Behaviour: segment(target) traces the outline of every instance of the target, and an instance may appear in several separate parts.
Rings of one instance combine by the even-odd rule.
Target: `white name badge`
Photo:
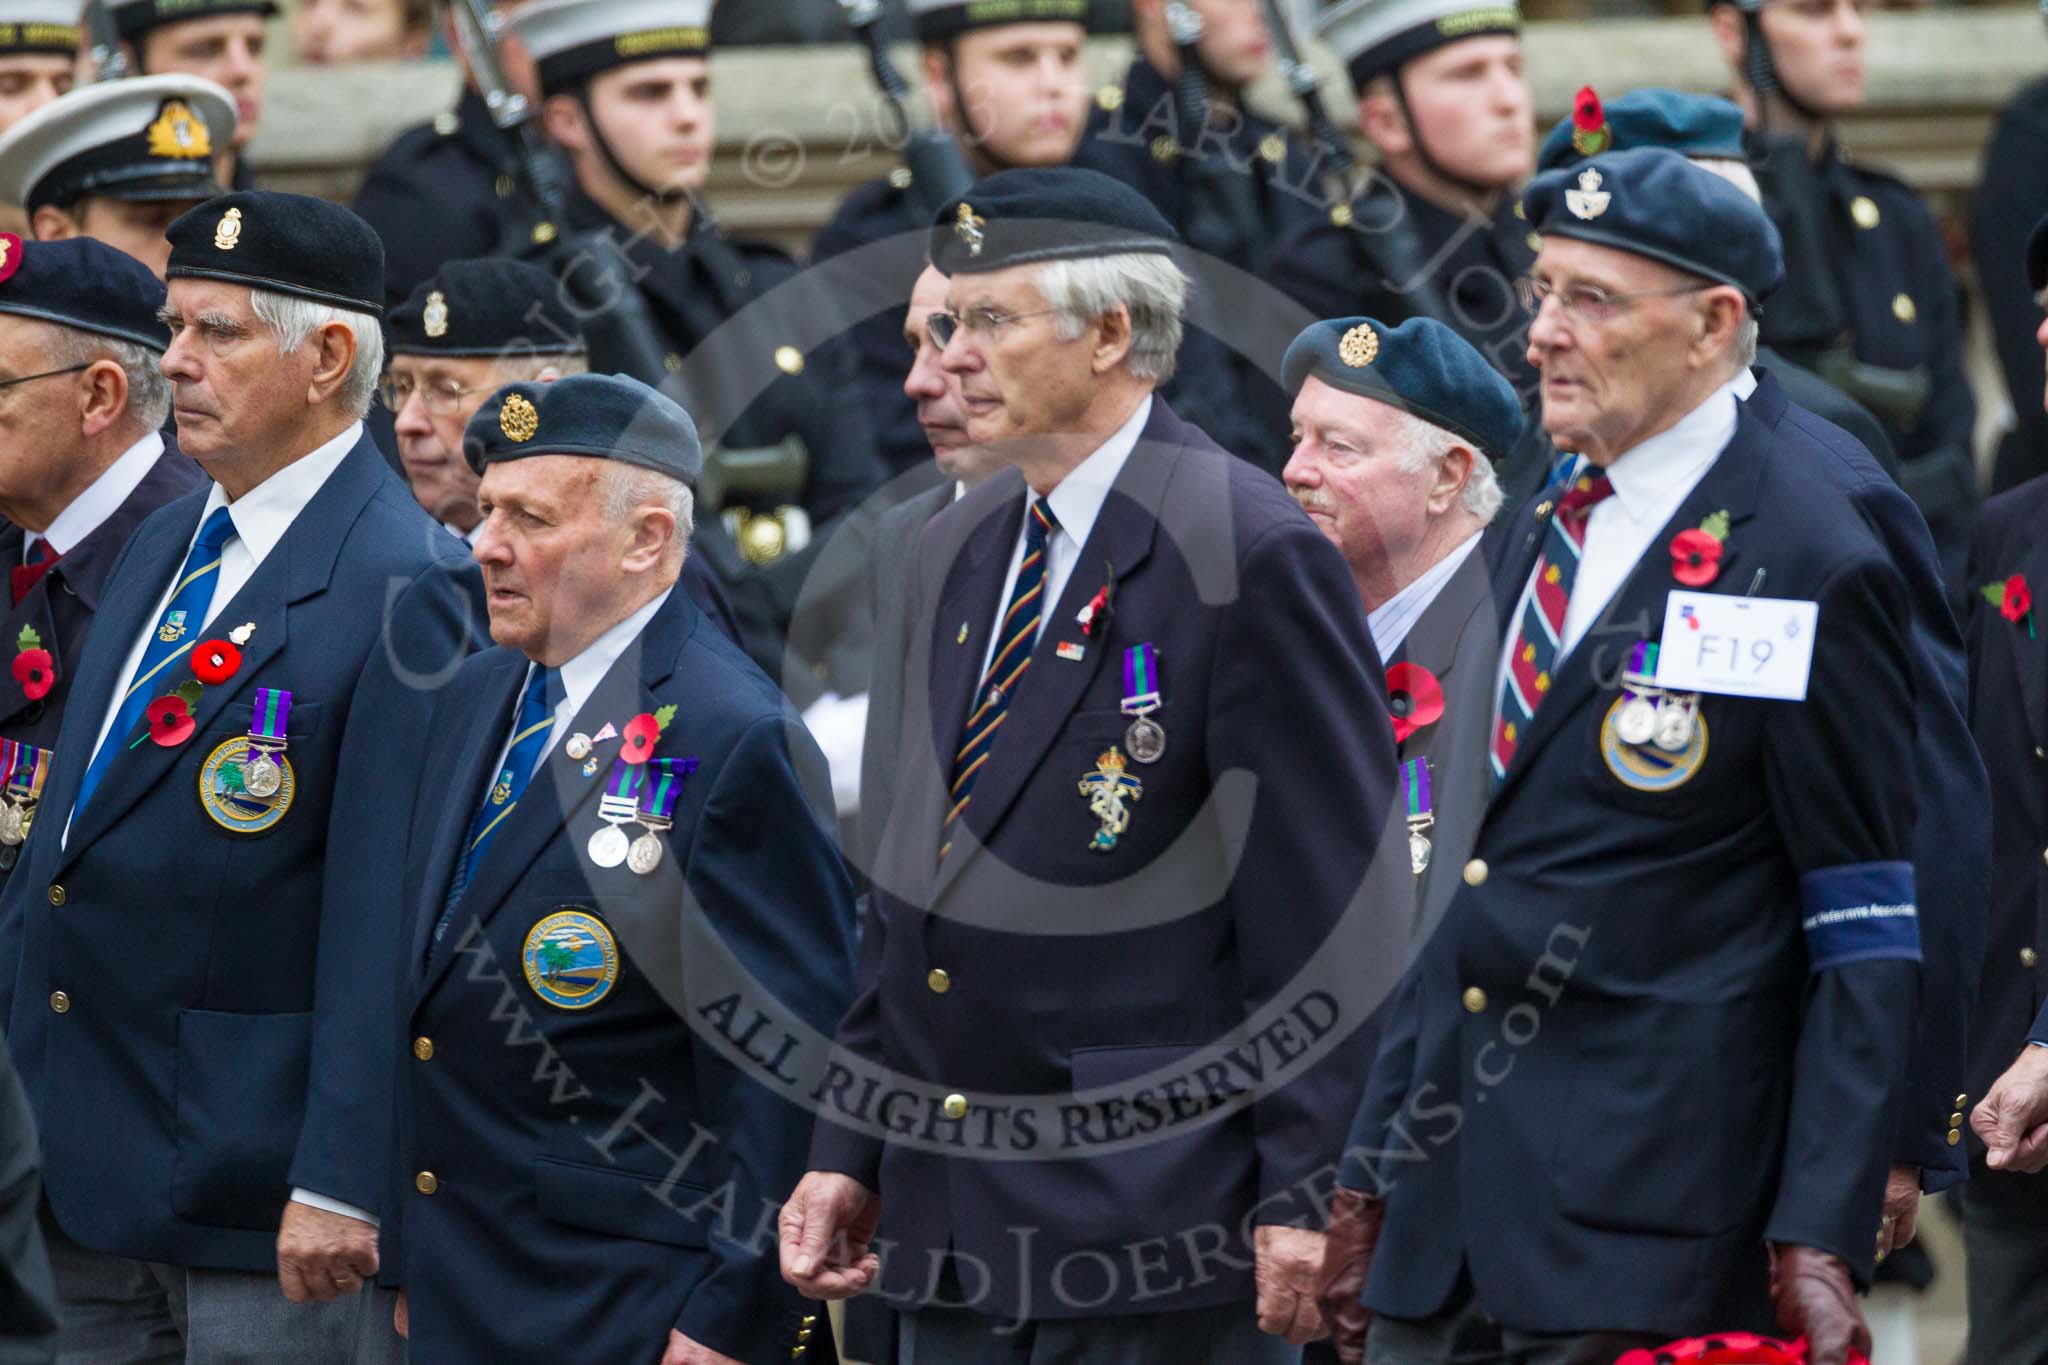
[[[1668,598],[1657,668],[1657,684],[1667,690],[1802,702],[1806,699],[1819,606],[1813,601],[1728,596],[1700,592],[1672,591]]]

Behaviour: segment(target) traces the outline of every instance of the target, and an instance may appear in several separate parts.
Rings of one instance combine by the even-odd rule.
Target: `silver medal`
[[[1138,716],[1131,723],[1126,732],[1125,743],[1131,757],[1141,763],[1151,764],[1157,762],[1165,752],[1167,736],[1163,728],[1148,716]]]
[[[627,859],[630,849],[630,839],[618,825],[607,825],[592,835],[588,843],[587,852],[592,863],[600,868],[608,869],[617,867]]]
[[[282,785],[282,770],[267,751],[258,751],[244,766],[244,787],[249,794],[260,799],[267,799],[278,794]]]
[[[565,752],[571,760],[581,762],[590,756],[592,749],[592,741],[587,735],[580,733],[571,735],[564,745]]]
[[[627,864],[633,873],[644,876],[653,873],[659,866],[663,856],[663,841],[652,831],[639,836],[632,841]]]
[[[23,843],[25,838],[21,808],[10,799],[0,806],[0,846],[15,847]]]
[[[1654,740],[1656,747],[1667,752],[1682,752],[1689,744],[1694,732],[1694,720],[1690,706],[1668,697],[1658,707]]]
[[[1649,743],[1657,732],[1658,709],[1651,701],[1637,693],[1625,702],[1616,719],[1616,735],[1623,743],[1632,746],[1639,746]]]
[[[1409,841],[1411,860],[1411,868],[1414,875],[1420,876],[1427,868],[1431,859],[1432,847],[1430,839],[1424,834],[1418,831],[1411,831]]]

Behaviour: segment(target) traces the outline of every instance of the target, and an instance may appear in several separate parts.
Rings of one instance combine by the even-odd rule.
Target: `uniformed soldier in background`
[[[72,90],[81,42],[80,0],[5,0],[0,3],[0,133],[31,112]]]
[[[455,108],[401,134],[371,165],[353,204],[354,211],[377,230],[387,253],[386,298],[392,308],[404,302],[426,278],[447,261],[476,259],[498,253],[506,226],[507,203],[516,190],[515,166],[509,140],[495,125],[471,71],[470,56],[454,22],[444,10],[440,26],[442,38],[464,76],[462,94]],[[538,80],[523,44],[509,31],[498,42],[499,60],[513,91],[536,105],[540,98]],[[501,15],[513,11],[521,0],[495,0],[491,8]]]
[[[1495,576],[1495,600],[1510,603],[1489,762],[1496,784],[1458,895],[1398,998],[1333,1203],[1326,1302],[1353,1362],[1361,1356],[1358,1292],[1374,1315],[1367,1361],[1445,1360],[1464,1350],[1516,1365],[1591,1365],[1686,1334],[1773,1328],[1808,1337],[1816,1365],[1840,1365],[1870,1344],[1853,1293],[1869,1280],[1913,1044],[1921,955],[1912,849],[1915,679],[1905,578],[1841,490],[1739,400],[1756,306],[1783,277],[1778,234],[1746,194],[1665,148],[1604,153],[1532,183],[1525,204],[1545,243],[1528,283],[1546,429],[1590,462],[1560,499],[1518,512]],[[1671,593],[1754,595],[1768,582],[1771,596],[1817,602],[1810,657],[1766,700],[1676,687],[1674,659],[1705,664],[1704,636],[1664,630]]]
[[[39,110],[0,136],[0,203],[21,206],[28,215],[31,236],[42,242],[84,237],[97,239],[140,261],[161,277],[170,257],[165,228],[186,211],[221,192],[215,153],[232,145],[236,122],[233,100],[224,89],[200,77],[161,74],[80,89]]]
[[[1316,25],[1322,38],[1346,64],[1359,97],[1359,124],[1381,158],[1378,170],[1351,204],[1337,206],[1326,220],[1308,223],[1277,252],[1273,281],[1320,318],[1362,314],[1392,322],[1412,316],[1434,316],[1464,336],[1528,398],[1536,378],[1524,352],[1528,318],[1515,303],[1514,284],[1533,260],[1532,234],[1514,193],[1531,173],[1534,150],[1532,98],[1522,68],[1519,13],[1514,4],[1464,0],[1341,0],[1325,9]]]
[[[546,251],[558,231],[573,254],[578,235],[608,234],[631,262],[699,425],[726,457],[718,467],[731,471],[735,449],[780,448],[761,486],[745,488],[729,475],[720,505],[702,507],[699,514],[722,516],[745,563],[716,566],[732,591],[751,654],[779,677],[783,637],[818,534],[883,481],[866,412],[849,401],[854,367],[836,302],[775,247],[726,237],[699,196],[709,172],[716,114],[708,66],[708,0],[531,0],[509,20],[537,63],[547,132],[574,165],[567,222],[515,230],[510,239]],[[592,355],[593,370],[605,371],[612,361],[600,351]]]
[[[2043,313],[2026,271],[2026,248],[2033,228],[2048,210],[2048,76],[2022,85],[1999,113],[1983,152],[1979,181],[1970,195],[1967,217],[1971,258],[1996,355],[2011,399],[2014,422],[1998,449],[1991,486],[2001,492],[2048,471],[2048,410],[2044,410],[2044,378],[2041,351],[2036,336]]]
[[[0,381],[10,385],[0,417],[0,564],[9,573],[9,606],[0,623],[0,642],[14,662],[0,687],[0,873],[12,871],[33,821],[72,686],[113,564],[145,517],[205,482],[194,463],[166,447],[160,433],[170,412],[171,388],[158,368],[168,337],[156,315],[163,305],[163,286],[139,264],[100,242],[25,243],[0,234],[8,262],[0,270]]]
[[[401,1005],[400,1192],[388,1232],[415,1357],[424,1361],[532,1360],[718,1365],[833,1361],[824,1315],[781,1281],[773,1247],[754,1231],[802,1172],[812,1116],[763,1058],[766,1037],[735,1059],[717,1001],[757,988],[815,1033],[829,1035],[852,992],[853,893],[832,837],[824,761],[772,683],[675,588],[687,552],[701,452],[692,420],[672,401],[625,377],[578,376],[502,389],[472,419],[465,443],[487,514],[475,548],[489,587],[493,647],[465,663],[435,712],[409,858],[402,872],[409,915]],[[534,1083],[536,1054],[559,1068],[554,1083]]]
[[[993,8],[960,0],[908,0],[923,52],[923,82],[936,124],[952,136],[968,179],[1010,167],[1065,165],[1071,159],[1086,127],[1088,87],[1083,59],[1090,0],[1039,0]],[[851,335],[860,363],[859,405],[872,414],[881,455],[893,473],[925,466],[931,452],[903,389],[905,320],[900,304],[923,266],[923,236],[936,203],[929,202],[930,188],[915,185],[909,166],[903,166],[849,194],[812,244],[812,260],[817,263],[870,244],[891,241],[886,262],[866,253],[858,273],[878,297],[897,303],[860,319]]]
[[[268,78],[265,56],[268,19],[279,12],[275,0],[182,0],[168,4],[160,0],[109,0],[116,28],[128,51],[131,75],[182,73],[208,79],[229,92],[235,103],[236,123],[231,144],[220,149],[223,179],[232,189],[248,189],[254,178],[243,155],[260,125]]]
[[[1928,518],[1952,597],[1959,595],[1977,482],[1971,453],[1976,407],[1963,367],[1961,296],[1940,231],[1925,203],[1903,180],[1851,161],[1835,137],[1834,120],[1864,105],[1866,27],[1862,0],[1708,0],[1709,17],[1734,78],[1734,98],[1744,109],[1751,153],[1766,204],[1787,245],[1787,282],[1762,320],[1762,340],[1828,380],[1879,415],[1902,462],[1902,484]]]
[[[1272,64],[1273,43],[1260,5],[1243,0],[1138,0],[1131,13],[1136,52],[1121,83],[1103,88],[1075,164],[1104,172],[1136,188],[1155,204],[1192,249],[1188,263],[1197,280],[1191,327],[1176,382],[1164,392],[1179,412],[1232,451],[1276,473],[1287,460],[1287,397],[1266,369],[1277,350],[1241,336],[1239,329],[1263,310],[1245,295],[1249,284],[1214,274],[1209,263],[1221,262],[1262,282],[1279,263],[1280,243],[1328,213],[1320,162],[1300,134],[1253,111],[1244,93]]]

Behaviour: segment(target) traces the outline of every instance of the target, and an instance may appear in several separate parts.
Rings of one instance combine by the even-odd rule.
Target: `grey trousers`
[[[331,1304],[294,1304],[285,1299],[274,1274],[193,1269],[102,1254],[77,1245],[47,1217],[43,1220],[61,1307],[57,1365],[343,1365],[403,1365],[406,1352],[392,1325],[393,1294],[372,1288]]]
[[[2033,1175],[1981,1172],[1960,1186],[1967,1268],[1968,1343],[1966,1365],[2043,1365],[2048,1362],[2048,1246],[2048,1173]]]
[[[1375,1319],[1367,1341],[1366,1365],[1609,1365],[1626,1350],[1659,1347],[1668,1339],[1625,1333],[1602,1333],[1579,1336],[1538,1335],[1502,1327],[1468,1294],[1460,1306],[1427,1320]]]
[[[1299,1365],[1303,1349],[1259,1331],[1252,1303],[1242,1303],[1213,1308],[1120,1317],[1031,1322],[1008,1334],[998,1330],[1009,1325],[973,1311],[936,1308],[901,1315],[899,1365]]]

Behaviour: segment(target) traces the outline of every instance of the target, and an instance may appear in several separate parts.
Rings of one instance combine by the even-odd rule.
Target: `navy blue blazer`
[[[0,903],[0,997],[16,1059],[44,1136],[47,1203],[68,1236],[97,1251],[188,1266],[272,1270],[277,1221],[293,1186],[375,1212],[382,1204],[390,1138],[391,1014],[399,927],[368,912],[400,829],[384,790],[420,748],[426,679],[467,653],[480,612],[477,569],[418,506],[367,436],[337,467],[240,592],[214,618],[216,632],[255,623],[238,673],[204,692],[193,712],[197,733],[175,749],[146,742],[120,755],[61,845],[66,820],[130,650],[185,557],[207,497],[196,491],[144,521],[109,577],[94,634],[80,661],[41,814]],[[286,815],[261,836],[228,831],[205,813],[198,795],[202,765],[218,745],[248,731],[257,687],[292,691],[288,741],[295,793]]]
[[[1347,1176],[1366,1166],[1388,1212],[1364,1299],[1376,1312],[1411,1319],[1442,1311],[1467,1272],[1479,1302],[1510,1327],[1537,1332],[1635,1331],[1670,1336],[1771,1324],[1764,1240],[1823,1247],[1868,1280],[1884,1181],[1894,1150],[1915,1023],[1918,969],[1909,918],[1866,911],[1911,902],[1915,685],[1908,591],[1888,552],[1814,460],[1796,459],[1746,404],[1733,440],[1657,538],[1596,626],[1563,662],[1486,814],[1461,890],[1404,988],[1366,1098],[1381,1123],[1368,1152],[1347,1153]],[[1738,594],[1765,568],[1769,594],[1821,603],[1809,694],[1804,704],[1705,696],[1698,768],[1690,779],[1652,791],[1625,784],[1603,754],[1603,731],[1631,645],[1659,636],[1672,579],[1668,539],[1720,510],[1732,525],[1715,591]],[[1519,594],[1539,546],[1533,507],[1518,515],[1494,589],[1500,601]]]
[[[938,1261],[950,1247],[966,1266],[961,1285],[982,1313],[1041,1318],[1164,1312],[1252,1299],[1250,1227],[1319,1219],[1303,1195],[1337,1157],[1364,1071],[1371,977],[1395,978],[1413,904],[1404,895],[1347,914],[1366,877],[1391,794],[1395,760],[1382,676],[1353,582],[1339,555],[1275,481],[1220,449],[1158,401],[1107,499],[1043,632],[943,863],[938,856],[954,757],[985,655],[1026,498],[1021,477],[1006,471],[939,514],[925,527],[909,582],[912,629],[896,781],[862,937],[860,992],[839,1034],[850,1060],[825,1082],[812,1164],[851,1175],[881,1194],[882,1290],[899,1307],[929,1300]],[[1123,651],[1144,641],[1158,646],[1167,746],[1158,762],[1127,764],[1143,790],[1114,849],[1090,851],[1100,823],[1079,784],[1124,737]],[[1088,634],[1076,616],[1108,584],[1109,608]],[[1029,1103],[1067,1106],[1040,1124]],[[1074,1092],[1128,1091],[1081,1103]]]
[[[404,849],[402,891],[411,915],[401,1013],[398,1185],[384,1230],[388,1270],[409,1292],[412,1348],[418,1359],[604,1363],[657,1359],[672,1329],[749,1365],[833,1359],[823,1314],[780,1279],[774,1214],[802,1174],[811,1124],[780,1047],[793,1028],[823,1041],[852,995],[853,892],[833,839],[826,763],[771,682],[678,591],[593,692],[572,727],[590,735],[671,704],[678,710],[655,755],[694,758],[656,874],[597,869],[585,854],[616,747],[603,745],[594,777],[558,742],[488,849],[432,962],[425,953],[489,772],[510,729],[528,667],[524,656],[498,647],[467,661],[438,708],[423,770],[439,776],[423,788]],[[611,962],[583,995],[549,994],[539,940],[567,924],[586,941],[612,936]]]

